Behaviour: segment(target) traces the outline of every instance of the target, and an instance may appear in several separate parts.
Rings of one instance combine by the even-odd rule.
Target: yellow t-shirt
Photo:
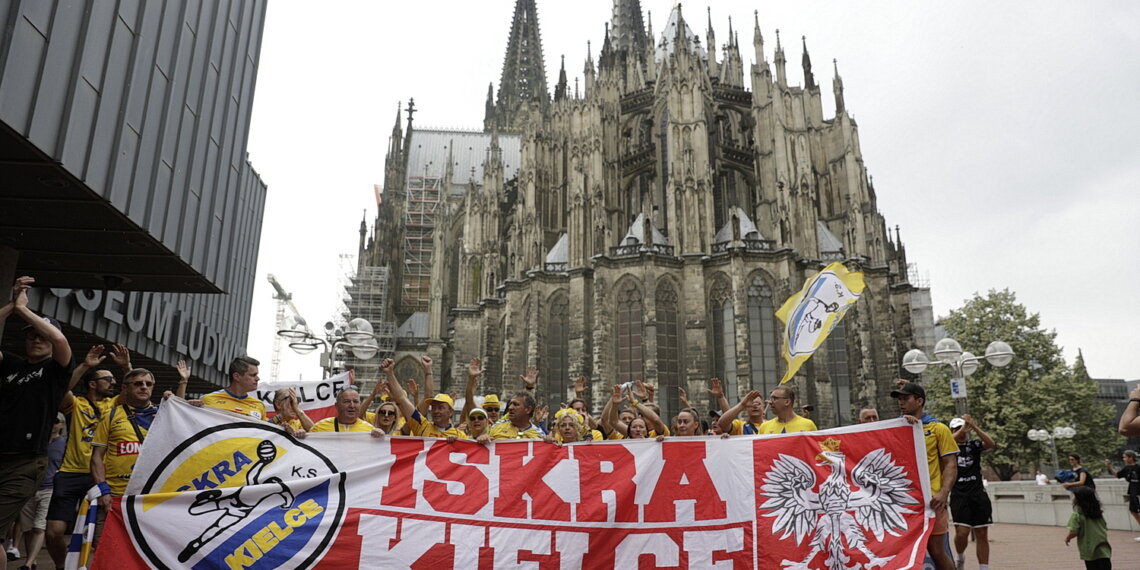
[[[133,422],[122,405],[116,405],[101,417],[90,445],[105,447],[104,464],[106,479],[114,495],[123,495],[132,473],[142,444],[135,429],[136,424],[139,431],[145,438],[150,423],[141,421]],[[154,409],[154,405],[148,402],[147,409]]]
[[[370,432],[375,428],[372,424],[364,420],[358,418],[355,423],[350,426],[343,424],[339,424],[335,416],[331,417],[325,418],[315,423],[309,433],[330,432]]]
[[[923,423],[923,430],[926,449],[932,494],[939,492],[942,486],[942,473],[940,460],[944,455],[956,454],[960,451],[951,431],[946,425],[934,420]]]
[[[64,458],[59,471],[70,473],[90,473],[91,444],[100,419],[118,402],[118,397],[106,398],[94,403],[84,396],[74,396],[72,407],[64,412],[69,416],[69,425],[68,438]]]
[[[750,434],[757,434],[762,433],[761,430],[764,424],[763,423],[759,424],[749,422],[746,420],[738,420],[732,420],[731,429],[729,433],[731,435],[741,435],[745,434],[745,426],[751,425]],[[815,431],[814,423],[811,430],[793,430],[796,431]]]
[[[248,416],[260,420],[266,420],[267,416],[264,403],[254,396],[248,395],[244,397],[238,397],[224,389],[202,396],[201,401],[207,406]]]
[[[295,418],[287,420],[280,414],[277,414],[270,418],[269,422],[280,426],[284,426],[286,425],[294,431],[299,431],[303,429],[303,424],[299,418]]]
[[[410,428],[411,435],[425,437],[446,438],[450,436],[454,436],[460,439],[471,439],[469,435],[454,425],[448,425],[445,429],[441,430],[435,426],[433,422],[422,416],[417,409],[407,421]]]
[[[521,430],[515,426],[508,418],[497,422],[488,429],[489,438],[493,440],[506,439],[541,439],[543,435],[540,429],[532,423],[525,428]]]
[[[777,418],[770,419],[761,424],[758,433],[762,435],[767,435],[788,433],[814,431],[818,429],[812,420],[794,414],[794,416],[789,422],[782,422]]]

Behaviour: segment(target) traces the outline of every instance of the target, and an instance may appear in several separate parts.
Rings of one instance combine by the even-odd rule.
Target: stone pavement
[[[991,556],[990,565],[992,570],[1030,569],[1035,570],[1083,569],[1076,546],[1076,539],[1066,548],[1064,541],[1067,531],[1064,527],[1009,524],[999,523],[990,528],[989,533]],[[1108,530],[1109,542],[1113,549],[1112,568],[1129,570],[1140,569],[1140,542],[1133,541],[1140,533],[1120,530]],[[974,570],[978,568],[973,542],[967,549],[967,569]]]
[[[989,534],[991,545],[991,570],[1043,570],[1084,569],[1076,548],[1075,538],[1069,547],[1064,546],[1064,538],[1067,532],[1063,527],[1008,524],[999,523],[991,527]],[[1109,530],[1109,540],[1113,549],[1112,568],[1128,570],[1140,569],[1140,543],[1133,540],[1140,532]],[[967,570],[976,570],[977,566],[973,542],[967,549]],[[38,568],[48,570],[53,566],[45,550],[39,557]],[[15,569],[25,561],[9,562],[9,569]]]

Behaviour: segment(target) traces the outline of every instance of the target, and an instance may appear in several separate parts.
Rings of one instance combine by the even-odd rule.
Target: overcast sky
[[[773,2],[719,0],[711,4],[717,44],[726,43],[730,16],[746,66],[753,61],[753,10],[758,10],[768,58],[772,62],[778,28],[788,62],[788,82],[802,86],[801,36],[806,36],[816,81],[822,86],[825,118],[833,116],[832,60],[837,58],[848,110],[858,122],[864,161],[874,180],[879,207],[890,227],[899,226],[908,256],[931,286],[936,317],[960,306],[976,292],[1007,288],[1057,336],[1070,364],[1080,348],[1093,377],[1140,379],[1131,289],[1140,279],[1140,57],[1140,4],[1125,2],[1003,2],[819,1]],[[330,0],[322,3],[274,2],[268,6],[249,144],[250,160],[269,187],[252,313],[248,353],[263,360],[263,377],[269,378],[276,304],[265,274],[274,273],[315,330],[331,317],[342,292],[342,254],[356,255],[361,217],[371,223],[377,213],[373,185],[383,183],[384,157],[398,106],[415,97],[417,127],[480,129],[488,83],[498,85],[514,4],[514,0],[389,2]],[[551,91],[564,54],[571,84],[581,76],[589,40],[598,55],[612,1],[538,1],[538,12]],[[314,379],[320,374],[317,354],[301,357],[283,347],[281,377]],[[684,17],[705,42],[708,3],[684,3]],[[665,0],[642,1],[658,37],[675,2]]]

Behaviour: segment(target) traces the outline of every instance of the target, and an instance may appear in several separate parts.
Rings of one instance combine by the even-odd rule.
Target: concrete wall
[[[987,492],[993,505],[993,521],[998,523],[1065,526],[1072,511],[1071,494],[1059,484],[1040,486],[1031,481],[1012,481],[1008,482],[992,482],[987,484]],[[1096,479],[1097,493],[1104,508],[1108,529],[1138,531],[1140,527],[1127,511],[1127,483],[1118,479]]]

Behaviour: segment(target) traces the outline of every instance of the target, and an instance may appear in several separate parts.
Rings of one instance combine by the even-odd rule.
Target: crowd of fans
[[[128,348],[121,345],[96,345],[76,364],[58,321],[36,315],[27,308],[27,292],[35,279],[21,276],[12,288],[12,300],[0,308],[0,322],[14,316],[24,320],[25,356],[0,351],[0,532],[19,538],[30,564],[44,544],[57,567],[64,567],[70,530],[83,498],[97,495],[101,513],[125,491],[142,443],[160,407],[154,404],[155,375],[145,369],[132,367]],[[463,409],[456,415],[457,393],[435,392],[431,358],[423,356],[423,399],[416,379],[397,380],[393,359],[380,363],[381,377],[365,398],[356,386],[344,387],[336,396],[334,416],[313,422],[302,408],[295,389],[280,389],[274,394],[272,415],[257,396],[260,361],[243,355],[229,363],[228,386],[189,403],[215,408],[253,420],[271,422],[298,438],[321,432],[369,432],[373,437],[412,436],[486,442],[505,439],[536,439],[557,445],[604,440],[707,436],[763,435],[817,430],[809,405],[796,406],[796,393],[788,386],[778,386],[765,397],[755,390],[731,406],[720,380],[712,377],[706,390],[711,409],[704,415],[693,405],[682,387],[677,394],[681,410],[666,420],[655,403],[657,387],[639,380],[613,386],[598,417],[591,414],[585,398],[590,380],[582,375],[574,383],[575,397],[552,412],[535,401],[540,371],[530,366],[520,378],[521,389],[509,395],[477,394],[484,368],[479,357],[469,361]],[[979,539],[978,558],[984,570],[988,561],[985,529],[991,522],[988,501],[981,490],[980,455],[996,445],[969,416],[952,421],[932,453],[930,441],[940,423],[923,412],[925,393],[919,385],[900,381],[894,394],[905,417],[925,424],[932,481],[949,480],[949,485],[931,485],[940,514],[944,518],[949,487],[954,485],[955,544],[961,568],[968,536],[972,533]],[[161,398],[184,397],[191,367],[178,362],[179,382]],[[859,412],[859,423],[879,421],[878,410],[866,407]],[[1140,481],[1140,470],[1130,464],[1119,476]],[[1140,501],[1130,486],[1131,510],[1140,521]],[[1134,393],[1129,407],[1140,408],[1140,393]],[[1091,476],[1072,485],[1093,486]],[[935,561],[940,568],[951,560],[938,556]],[[1121,420],[1123,433],[1134,417]],[[980,439],[967,439],[972,430]]]

